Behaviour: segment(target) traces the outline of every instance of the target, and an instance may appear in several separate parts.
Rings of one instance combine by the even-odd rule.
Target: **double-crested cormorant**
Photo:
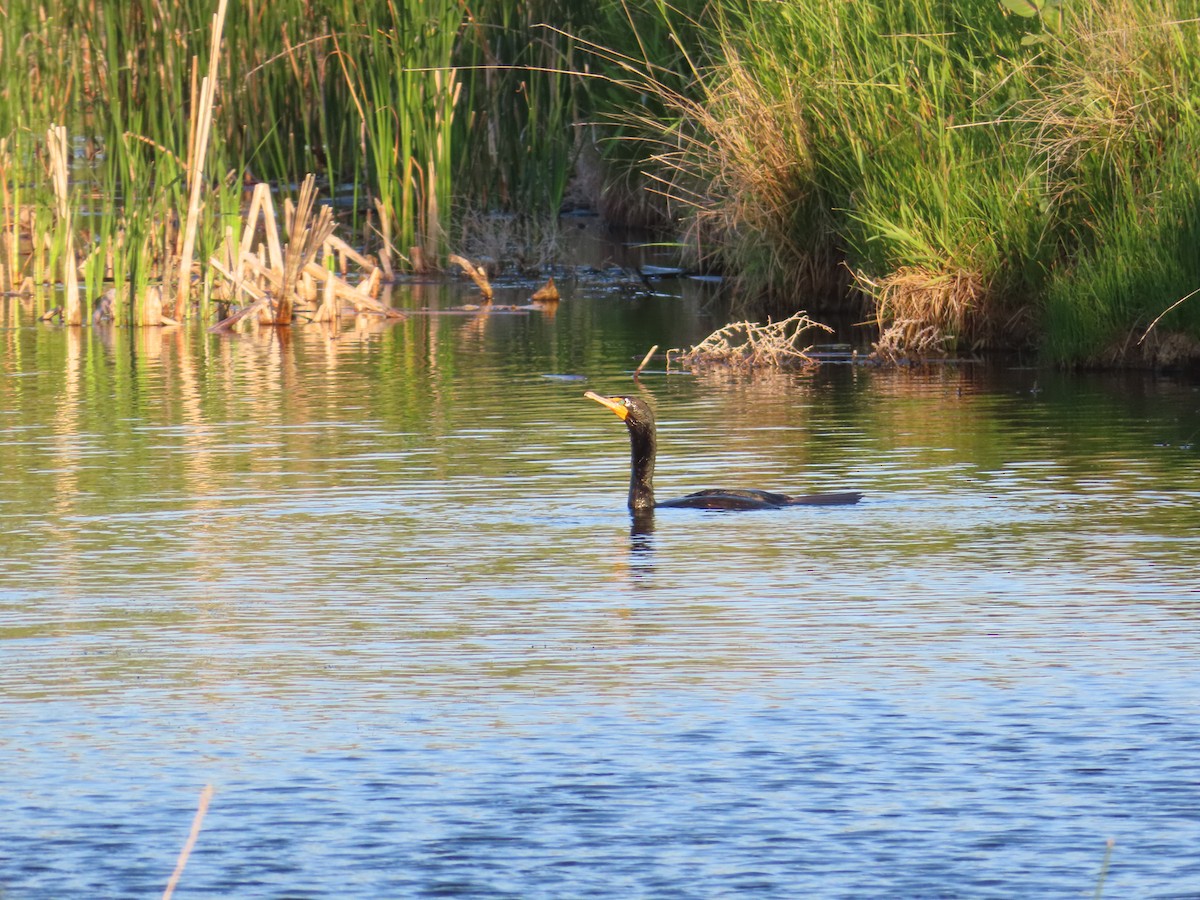
[[[629,431],[631,447],[631,476],[628,503],[631,512],[636,514],[648,512],[656,508],[724,509],[728,510],[769,509],[795,505],[833,505],[857,503],[863,495],[858,492],[821,493],[793,496],[759,490],[735,489],[711,489],[695,492],[673,500],[655,502],[652,480],[656,453],[656,427],[652,410],[646,402],[638,398],[624,396],[606,397],[588,390],[584,396],[603,405],[624,421]]]

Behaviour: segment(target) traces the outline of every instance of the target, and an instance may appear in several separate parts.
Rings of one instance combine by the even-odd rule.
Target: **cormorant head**
[[[606,407],[624,421],[631,431],[648,428],[653,431],[655,423],[653,412],[649,404],[640,398],[627,396],[605,397],[589,390],[584,396],[597,402]]]
[[[631,456],[631,473],[629,497],[629,508],[636,514],[654,509],[653,476],[656,446],[655,422],[652,409],[647,402],[638,398],[625,396],[607,397],[588,391],[584,396],[599,403],[617,415],[626,425],[630,434]]]

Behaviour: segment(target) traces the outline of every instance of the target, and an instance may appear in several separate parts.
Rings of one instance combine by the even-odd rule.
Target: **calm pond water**
[[[756,897],[1093,897],[1109,839],[1114,840],[1104,897],[1200,897],[1200,443],[1200,392],[1192,385],[1141,377],[1080,376],[999,366],[895,373],[828,365],[808,377],[629,376],[646,348],[691,343],[711,328],[696,296],[640,298],[568,285],[558,315],[414,316],[395,325],[221,338],[194,331],[73,333],[8,317],[0,335],[0,884],[4,898],[142,898],[162,894],[206,783],[216,791],[176,897]],[[585,389],[649,395],[660,414],[659,491],[664,497],[709,485],[866,492],[860,506],[738,513],[662,510],[652,530],[633,533],[625,506],[629,448],[620,421],[582,396]],[[394,299],[411,306],[457,302],[446,288],[424,287]]]

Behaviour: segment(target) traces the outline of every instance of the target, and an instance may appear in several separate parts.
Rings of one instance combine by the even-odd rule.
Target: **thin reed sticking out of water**
[[[214,793],[214,788],[210,783],[202,790],[189,835],[180,853],[174,870],[163,893],[162,900],[170,900],[186,866],[189,856],[197,841],[209,805]]]

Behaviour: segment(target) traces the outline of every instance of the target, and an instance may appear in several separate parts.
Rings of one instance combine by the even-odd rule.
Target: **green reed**
[[[950,340],[1012,342],[1032,333],[1057,361],[1096,359],[1144,332],[1162,311],[1200,285],[1194,146],[1200,145],[1199,0],[1183,0],[1168,11],[1149,0],[1076,0],[1025,5],[994,0],[916,1],[848,6],[838,0],[759,3],[647,0],[584,4],[382,0],[369,14],[348,0],[284,0],[269,4],[231,4],[216,65],[218,90],[195,254],[199,270],[193,313],[204,313],[204,264],[237,220],[246,173],[289,191],[310,170],[354,189],[348,222],[370,245],[376,209],[387,216],[396,250],[420,249],[427,264],[440,264],[464,212],[498,210],[551,216],[559,207],[579,149],[605,156],[604,210],[614,216],[681,223],[688,247],[786,307],[799,289],[844,299],[856,285],[885,323],[930,323]],[[0,17],[0,182],[0,261],[8,287],[61,278],[67,252],[45,167],[42,139],[51,124],[65,124],[76,152],[71,201],[89,214],[74,217],[88,298],[116,285],[123,321],[145,321],[142,299],[151,284],[171,293],[188,197],[187,167],[198,77],[207,70],[213,0],[67,0],[55,3],[6,4]],[[1161,332],[1200,332],[1200,303],[1187,301],[1155,324]]]
[[[489,3],[486,22],[476,18],[465,29],[456,58],[468,73],[456,138],[463,148],[459,165],[460,191],[481,206],[535,212],[558,211],[570,173],[574,146],[576,80],[570,76],[575,60],[572,33],[577,24],[570,5],[542,3],[519,4]]]
[[[231,4],[217,65],[217,107],[204,171],[205,205],[195,258],[202,262],[219,243],[237,205],[239,176],[250,174],[285,189],[311,171],[324,174],[328,185],[353,184],[352,228],[382,208],[400,251],[416,245],[437,265],[457,209],[515,208],[525,212],[557,210],[570,171],[577,97],[570,27],[589,28],[597,20],[596,5],[484,2],[469,9],[456,0],[421,5],[388,0],[364,20],[362,6],[342,0],[282,0],[268,5]],[[207,70],[213,0],[161,4],[145,0],[68,0],[61,4],[11,4],[0,18],[0,46],[7,64],[0,80],[0,136],[9,142],[4,218],[11,234],[23,206],[47,206],[48,188],[39,170],[36,140],[51,123],[64,123],[76,144],[96,150],[75,167],[76,197],[89,208],[87,241],[80,241],[88,295],[95,298],[108,278],[149,279],[170,291],[171,258],[178,250],[174,224],[187,212],[187,160],[199,75]],[[47,273],[43,256],[36,260],[5,259],[12,273],[37,264],[39,278]],[[136,298],[121,314],[139,322]],[[121,283],[119,293],[134,298],[141,290]],[[42,250],[46,235],[23,234]],[[569,29],[540,28],[546,20]]]
[[[347,46],[355,66],[350,86],[359,108],[363,110],[367,147],[367,175],[377,198],[392,223],[392,233],[403,251],[415,246],[434,258],[444,246],[446,232],[444,220],[451,214],[453,127],[459,88],[458,75],[451,63],[463,12],[457,3],[449,2],[415,5],[388,0],[381,22],[371,24]]]
[[[650,116],[628,117],[658,147],[650,161],[699,253],[788,304],[798,288],[846,297],[837,273],[848,269],[887,325],[903,320],[928,323],[953,343],[1016,342],[1047,329],[1044,345],[1059,360],[1079,360],[1131,332],[1199,284],[1193,248],[1196,173],[1185,162],[1198,134],[1197,2],[1169,10],[1143,0],[1055,2],[1052,16],[1016,17],[998,0],[946,4],[922,0],[849,7],[834,0],[804,0],[786,4],[722,4],[694,58],[698,91],[663,84],[649,68],[644,83],[666,106],[679,126],[665,131]],[[1159,325],[1200,331],[1183,304]]]

